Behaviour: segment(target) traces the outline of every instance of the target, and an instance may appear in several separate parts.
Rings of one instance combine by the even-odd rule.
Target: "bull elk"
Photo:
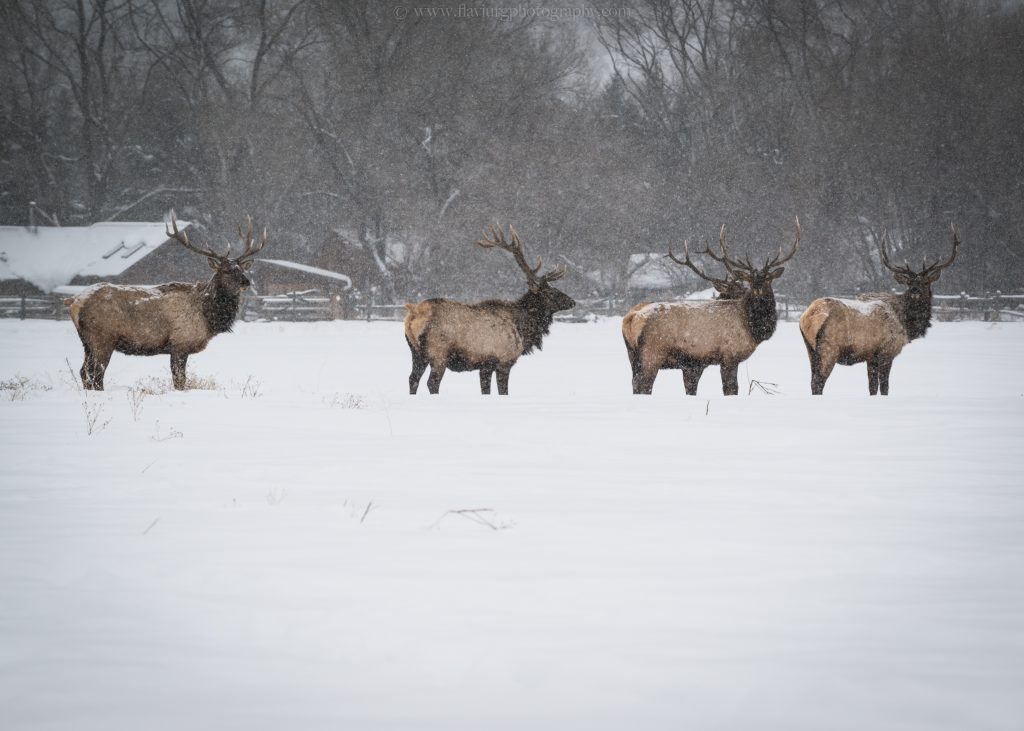
[[[469,305],[440,297],[405,306],[408,310],[404,322],[405,336],[412,355],[412,369],[409,379],[410,394],[416,394],[419,382],[428,364],[431,368],[427,383],[430,394],[437,394],[446,369],[458,372],[479,370],[481,394],[490,394],[492,375],[496,373],[498,394],[507,396],[510,371],[520,357],[542,347],[542,339],[548,332],[555,313],[575,306],[574,300],[550,284],[565,275],[565,267],[557,267],[540,276],[542,260],[532,267],[526,261],[518,234],[509,226],[511,241],[507,241],[502,230],[492,226],[476,244],[484,248],[499,248],[509,252],[526,276],[529,291],[516,301],[489,300]]]
[[[102,390],[105,370],[114,351],[129,355],[169,354],[174,389],[185,389],[187,356],[203,351],[214,335],[232,330],[242,293],[251,282],[245,273],[252,267],[252,258],[266,245],[267,233],[265,228],[258,244],[254,241],[252,220],[247,215],[248,229],[244,235],[239,225],[239,234],[245,242],[244,253],[233,259],[229,258],[231,246],[223,256],[210,249],[193,245],[185,232],[179,231],[172,211],[168,235],[189,250],[205,256],[214,273],[210,281],[191,284],[174,282],[151,287],[127,286],[102,283],[90,287],[75,297],[65,300],[85,351],[84,362],[80,372],[84,389]]]
[[[895,358],[908,343],[924,336],[931,324],[932,304],[931,285],[939,279],[941,272],[955,261],[960,241],[956,227],[951,224],[952,238],[952,252],[947,260],[929,265],[924,260],[921,270],[916,272],[905,262],[903,266],[893,266],[889,259],[884,232],[879,245],[882,263],[893,275],[896,282],[909,288],[901,294],[885,293],[864,294],[853,300],[826,297],[814,300],[800,318],[799,324],[810,361],[812,395],[821,395],[835,364],[850,365],[867,362],[869,395],[888,395],[890,371]]]
[[[632,371],[633,394],[650,394],[659,369],[682,369],[685,393],[695,396],[701,375],[709,365],[720,365],[724,395],[736,395],[738,391],[737,373],[739,364],[749,358],[759,344],[773,335],[778,320],[772,284],[784,271],[783,265],[796,254],[800,241],[800,227],[797,219],[795,241],[790,252],[784,256],[781,247],[778,254],[759,268],[751,264],[749,257],[742,261],[730,255],[723,225],[719,239],[720,255],[716,255],[707,245],[702,253],[724,265],[729,276],[725,279],[717,279],[706,274],[690,258],[688,243],[684,241],[684,259],[677,258],[670,250],[668,256],[677,263],[688,267],[702,278],[712,283],[723,296],[711,301],[695,302],[652,303],[637,305],[623,318],[622,331]]]

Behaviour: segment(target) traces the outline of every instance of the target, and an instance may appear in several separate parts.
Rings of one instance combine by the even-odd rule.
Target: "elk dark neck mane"
[[[757,296],[748,293],[742,300],[746,321],[751,335],[755,342],[760,343],[770,338],[774,334],[777,324],[777,316],[775,299],[773,294],[762,296]]]
[[[534,348],[542,350],[542,339],[548,332],[553,319],[554,313],[547,305],[541,295],[529,291],[515,302],[515,323],[524,343],[524,355],[532,352]]]
[[[929,291],[928,297],[917,304],[905,293],[895,298],[897,302],[897,311],[905,329],[909,340],[914,340],[925,336],[931,324],[931,296]]]
[[[875,299],[885,301],[893,308],[905,330],[908,340],[912,341],[925,336],[931,324],[932,309],[930,292],[926,300],[916,304],[911,299],[908,293],[899,294],[880,293],[869,295],[863,295],[858,299]]]
[[[207,322],[211,335],[227,332],[231,332],[237,313],[242,292],[232,291],[222,285],[218,277],[214,277],[202,288],[202,313]]]

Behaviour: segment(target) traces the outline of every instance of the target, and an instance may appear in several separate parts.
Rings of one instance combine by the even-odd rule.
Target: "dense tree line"
[[[353,269],[391,298],[438,294],[472,296],[512,288],[517,272],[499,257],[471,246],[484,223],[514,222],[530,254],[572,267],[577,294],[622,295],[633,253],[664,251],[684,239],[714,238],[723,222],[736,249],[763,256],[792,238],[793,216],[800,215],[804,244],[782,288],[799,295],[891,286],[878,264],[877,241],[886,228],[901,257],[947,250],[949,221],[957,221],[965,244],[961,259],[941,282],[942,291],[1019,289],[1024,268],[1024,9],[1019,2],[954,0],[624,0],[581,7],[577,17],[512,16],[430,17],[372,0],[9,0],[0,7],[0,223],[158,220],[169,208],[225,237],[246,211],[272,228],[274,253]]]

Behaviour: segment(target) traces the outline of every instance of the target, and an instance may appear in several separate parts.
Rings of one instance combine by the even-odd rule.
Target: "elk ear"
[[[912,283],[913,279],[912,275],[902,272],[895,272],[893,275],[896,282],[902,285],[908,286]]]
[[[217,259],[213,257],[208,257],[208,263],[211,269],[216,271],[219,267],[219,263]]]
[[[782,275],[785,270],[785,267],[780,267],[770,272],[770,279],[772,280],[776,279]]]
[[[941,273],[941,269],[932,273],[927,277],[926,281],[929,285],[935,282],[940,278]]]
[[[246,260],[248,261],[240,262],[240,266],[243,271],[249,271],[254,263],[250,260]]]

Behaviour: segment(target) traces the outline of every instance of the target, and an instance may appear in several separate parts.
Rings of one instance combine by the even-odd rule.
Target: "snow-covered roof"
[[[0,226],[0,280],[25,279],[46,292],[69,283],[75,276],[100,277],[114,277],[141,260],[168,240],[164,223],[131,222],[106,222],[84,227],[34,227]],[[189,223],[179,221],[179,228],[184,229]]]
[[[258,262],[295,270],[314,275],[330,279],[341,281],[345,283],[345,289],[351,288],[352,284],[351,278],[346,275],[329,270],[324,269],[291,261],[261,258]]]

